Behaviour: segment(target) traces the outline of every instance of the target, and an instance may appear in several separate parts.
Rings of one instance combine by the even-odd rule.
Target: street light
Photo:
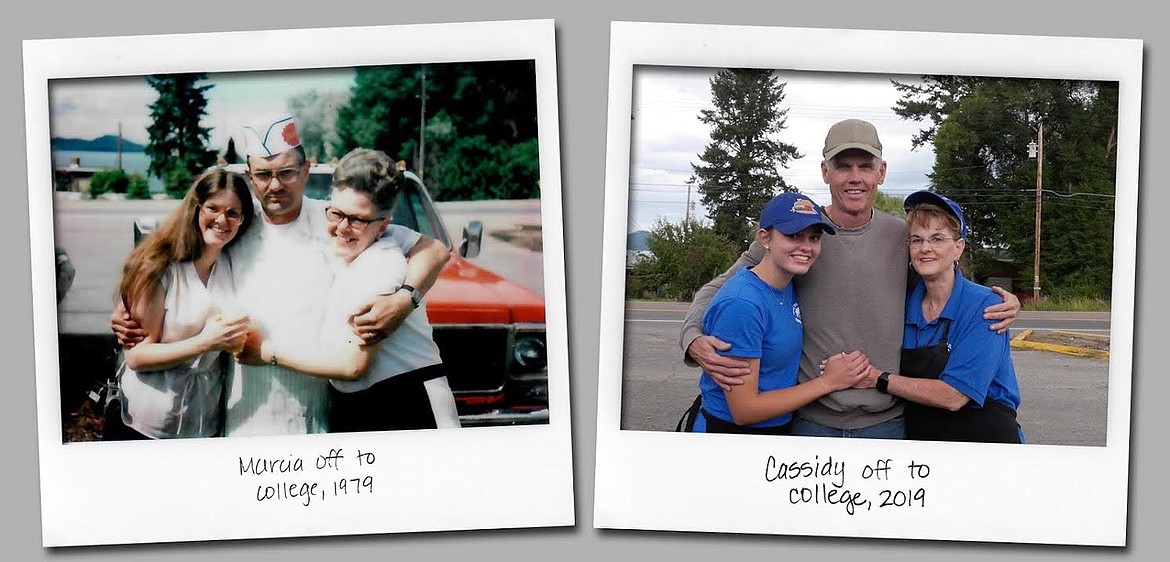
[[[1034,269],[1033,298],[1038,300],[1040,293],[1040,247],[1041,225],[1041,200],[1043,153],[1043,123],[1039,122],[1037,140],[1031,141],[1028,145],[1028,152],[1029,158],[1036,159],[1037,165],[1035,201],[1035,231],[1034,254]]]

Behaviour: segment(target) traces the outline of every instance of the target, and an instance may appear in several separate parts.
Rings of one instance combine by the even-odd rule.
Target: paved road
[[[132,224],[136,218],[144,216],[161,216],[173,209],[177,201],[82,201],[60,200],[55,203],[55,239],[57,244],[65,248],[77,271],[73,285],[59,307],[59,332],[64,333],[107,333],[109,312],[123,260],[132,247]],[[493,232],[512,229],[520,225],[541,225],[539,200],[439,203],[435,205],[456,245],[464,224],[473,219],[484,222],[484,238],[481,253],[474,261],[540,294],[544,294],[543,252],[514,246],[491,236]]]
[[[621,429],[660,431],[672,431],[679,417],[696,395],[699,370],[683,364],[678,344],[678,333],[687,304],[632,301],[627,306],[622,393]],[[1012,354],[1024,400],[1018,417],[1029,442],[1042,444],[1105,446],[1108,379],[1108,361],[1041,351],[1013,350]],[[1108,315],[1093,313],[1023,313],[1016,323],[1019,329],[1049,326],[1080,331],[1109,331]]]

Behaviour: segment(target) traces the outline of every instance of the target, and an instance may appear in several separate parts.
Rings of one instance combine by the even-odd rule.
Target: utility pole
[[[1037,162],[1035,201],[1035,231],[1034,254],[1034,271],[1033,298],[1038,299],[1040,295],[1040,255],[1042,184],[1043,156],[1043,122],[1041,121],[1038,128],[1038,144],[1035,140],[1029,144],[1029,156],[1036,158]]]
[[[423,179],[424,175],[425,149],[425,126],[426,120],[425,115],[426,93],[426,68],[424,64],[421,68],[420,93],[421,102],[420,107],[419,151],[418,172],[419,179]]]
[[[690,224],[691,200],[691,192],[692,184],[688,183],[687,186],[687,198],[685,212],[685,218],[684,227],[688,229]]]
[[[118,125],[118,130],[116,147],[117,161],[117,167],[119,170],[123,169],[122,162],[122,150],[123,146],[122,129],[122,124],[119,120]]]

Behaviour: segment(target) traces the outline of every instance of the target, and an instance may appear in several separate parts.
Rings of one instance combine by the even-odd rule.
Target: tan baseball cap
[[[864,150],[878,158],[882,158],[882,145],[874,125],[866,121],[858,119],[847,119],[836,123],[830,128],[826,137],[823,152],[824,159],[829,160],[844,150],[853,149]]]

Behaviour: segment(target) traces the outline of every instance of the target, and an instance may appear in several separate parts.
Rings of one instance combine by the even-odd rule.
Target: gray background
[[[1150,13],[1138,1],[1036,3],[991,1],[956,3],[931,1],[762,3],[735,0],[640,3],[627,0],[596,0],[564,6],[538,1],[373,3],[290,1],[257,5],[234,1],[136,3],[110,0],[103,2],[21,2],[9,8],[2,23],[0,62],[7,78],[0,86],[0,149],[8,185],[0,236],[6,273],[0,280],[0,307],[7,315],[0,346],[7,392],[0,413],[6,448],[0,467],[0,503],[5,514],[0,529],[0,551],[7,560],[83,559],[88,560],[319,560],[448,559],[525,560],[567,556],[573,559],[652,557],[669,561],[734,557],[831,560],[984,560],[988,557],[1037,560],[1160,559],[1170,543],[1163,524],[1167,500],[1165,427],[1170,426],[1170,410],[1163,406],[1168,384],[1156,355],[1154,323],[1167,308],[1167,296],[1150,289],[1167,267],[1156,259],[1150,210],[1166,204],[1167,192],[1147,180],[1158,177],[1157,160],[1170,147],[1160,127],[1168,126],[1164,101],[1170,93],[1165,74],[1168,43],[1161,14]],[[777,26],[1132,38],[1145,40],[1139,243],[1130,493],[1129,548],[1118,549],[881,540],[601,531],[592,528],[598,346],[602,209],[610,20],[771,25]],[[27,326],[31,316],[21,40],[26,39],[465,21],[554,18],[557,24],[563,191],[565,231],[577,527],[573,528],[249,541],[44,550],[40,546],[39,481],[31,333]],[[1013,509],[1012,498],[1001,498],[1005,509]]]

